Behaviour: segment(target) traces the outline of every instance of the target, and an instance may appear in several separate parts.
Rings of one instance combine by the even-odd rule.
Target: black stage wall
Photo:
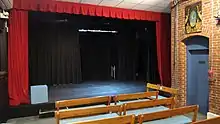
[[[112,80],[111,73],[111,66],[115,65],[116,69],[116,76],[115,80],[124,81],[142,81],[159,82],[159,76],[157,68],[156,45],[156,26],[155,22],[137,21],[123,20],[104,18],[99,17],[81,16],[62,14],[31,12],[29,14],[29,53],[30,83],[31,85],[40,84],[46,84],[50,85],[57,84],[79,83],[85,81],[105,81]],[[115,30],[119,33],[99,33],[77,32],[80,28],[91,29]]]

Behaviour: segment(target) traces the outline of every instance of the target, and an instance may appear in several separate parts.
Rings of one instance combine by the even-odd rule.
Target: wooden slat
[[[112,112],[117,113],[115,112],[119,112],[119,115],[121,115],[122,111],[122,105],[117,105],[115,106],[110,106],[102,107],[86,108],[79,109],[73,110],[72,110],[56,111],[55,116],[58,120],[68,118],[78,117],[85,116],[89,116],[94,115],[107,113]]]
[[[134,124],[135,122],[135,116],[133,115],[129,115],[127,116],[123,116],[112,118],[110,118],[98,120],[84,122],[73,123],[76,124]]]
[[[220,117],[217,117],[209,119],[196,122],[192,123],[193,124],[220,124]]]
[[[159,86],[154,84],[148,83],[147,84],[147,91],[149,91],[149,89],[158,90],[159,90]]]
[[[138,99],[147,98],[152,96],[156,96],[157,99],[159,92],[157,91],[153,91],[151,92],[143,92],[139,93],[127,94],[121,94],[114,97],[115,104],[116,103],[119,101],[127,100]]]
[[[149,89],[157,90],[158,91],[162,91],[168,93],[170,93],[172,95],[177,95],[178,94],[178,90],[176,89],[163,86],[155,85],[156,84],[147,83],[147,91],[149,91]]]
[[[160,86],[159,91],[161,91],[169,93],[173,95],[177,95],[178,94],[178,90],[176,89],[163,86]]]
[[[182,115],[192,112],[194,112],[194,116],[195,115],[194,117],[193,115],[192,122],[195,122],[197,117],[198,109],[199,107],[196,105],[192,105],[194,106],[189,106],[178,108],[168,110],[162,111],[151,113],[143,114],[138,116],[139,124],[142,124],[142,122],[154,120],[160,120],[158,119],[168,118],[173,116]]]
[[[163,105],[167,106],[171,109],[172,109],[175,103],[174,100],[174,98],[167,98],[165,99],[159,99],[147,101],[136,102],[124,104],[123,109],[125,115],[126,113],[126,111],[129,110],[136,109],[145,108],[157,106],[161,106]]]
[[[81,105],[85,105],[99,103],[105,103],[109,105],[111,100],[111,97],[109,96],[102,96],[104,97],[100,97],[84,98],[77,99],[67,100],[57,101],[55,105],[57,110],[61,109],[59,108],[68,107],[72,107]]]

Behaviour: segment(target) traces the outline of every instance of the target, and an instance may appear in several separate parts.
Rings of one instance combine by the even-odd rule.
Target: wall
[[[186,47],[184,43],[185,39],[190,37],[199,35],[200,36],[204,36],[208,38],[209,38],[209,68],[213,70],[214,74],[214,77],[215,81],[210,81],[209,90],[210,88],[209,101],[209,111],[216,114],[220,114],[220,54],[219,56],[220,50],[220,25],[216,25],[216,21],[214,17],[217,13],[217,10],[220,9],[220,0],[187,0],[188,1],[180,2],[178,5],[171,9],[171,61],[172,87],[174,88],[178,88],[179,90],[178,100],[179,102],[179,106],[183,106],[186,105],[186,92],[187,74],[186,70],[187,64],[186,51]],[[202,27],[202,32],[198,33],[189,34],[185,34],[184,24],[185,18],[185,7],[194,3],[198,2],[202,1],[202,20],[203,18]]]

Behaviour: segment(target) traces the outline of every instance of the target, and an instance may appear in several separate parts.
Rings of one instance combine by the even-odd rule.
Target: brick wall
[[[215,81],[210,81],[209,84],[210,95],[209,98],[209,111],[214,113],[216,114],[220,114],[220,25],[216,25],[216,21],[214,17],[217,13],[217,10],[220,9],[220,0],[187,0],[189,1],[182,2],[180,3],[175,7],[171,9],[171,59],[172,83],[172,87],[177,88],[179,93],[178,100],[179,106],[183,106],[186,105],[186,92],[187,74],[186,69],[187,71],[187,62],[186,47],[184,43],[184,40],[192,36],[204,36],[209,38],[209,68],[212,68],[214,75]],[[198,2],[202,1],[202,32],[198,33],[189,34],[185,34],[184,24],[185,16],[185,7],[194,3]]]

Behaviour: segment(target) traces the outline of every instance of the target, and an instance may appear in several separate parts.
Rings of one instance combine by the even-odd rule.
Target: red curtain
[[[9,25],[8,46],[8,85],[9,91],[10,105],[18,105],[22,103],[29,103],[29,86],[28,82],[29,78],[28,67],[28,13],[27,11],[13,10],[10,12]]]
[[[171,86],[171,46],[171,28],[170,19],[170,15],[166,14],[161,14],[160,19],[160,21],[156,22],[156,26],[157,44],[157,50],[158,68],[161,81],[161,85],[169,87]]]

